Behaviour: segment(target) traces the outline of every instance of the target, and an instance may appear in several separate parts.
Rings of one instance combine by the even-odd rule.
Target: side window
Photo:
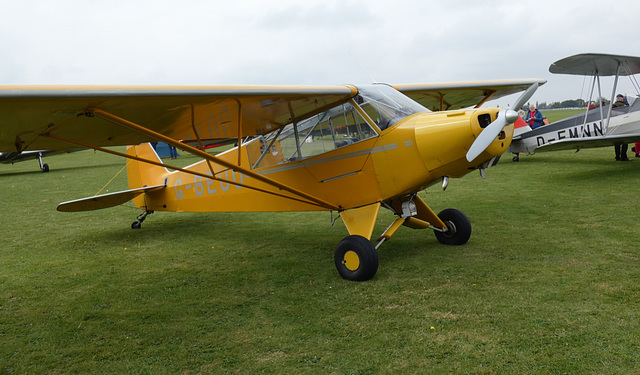
[[[336,116],[331,119],[335,135],[335,147],[338,148],[373,137],[376,133],[354,108],[349,104],[345,111],[340,116]]]
[[[262,152],[265,154],[274,150],[274,144],[282,151],[281,162],[301,160],[346,146],[378,135],[362,117],[352,104],[346,103],[301,121],[296,124],[289,124],[282,129],[269,135],[262,140]],[[279,160],[273,157],[266,157],[262,155],[256,162],[252,160],[252,167],[254,168],[272,165],[269,161]]]

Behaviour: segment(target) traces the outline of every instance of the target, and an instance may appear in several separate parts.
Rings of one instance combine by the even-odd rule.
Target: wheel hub
[[[344,255],[342,264],[350,271],[355,271],[359,268],[360,264],[360,259],[356,252],[349,250]]]
[[[449,238],[453,237],[456,233],[456,228],[455,224],[451,221],[446,221],[445,224],[446,224],[447,230],[441,233],[446,237],[450,237]]]

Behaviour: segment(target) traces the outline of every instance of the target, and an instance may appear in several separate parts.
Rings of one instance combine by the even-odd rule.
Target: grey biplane
[[[562,74],[591,76],[592,80],[588,103],[593,103],[596,86],[598,91],[598,102],[602,95],[600,77],[615,77],[609,106],[603,104],[587,106],[584,112],[550,124],[533,129],[526,123],[516,123],[513,141],[508,151],[515,154],[513,161],[519,161],[520,153],[531,153],[536,152],[590,148],[621,145],[640,141],[640,100],[638,96],[626,98],[627,102],[621,107],[614,106],[619,77],[628,76],[636,89],[640,94],[640,89],[634,75],[640,73],[640,57],[590,53],[571,56],[557,61],[550,66],[549,71],[555,74]]]

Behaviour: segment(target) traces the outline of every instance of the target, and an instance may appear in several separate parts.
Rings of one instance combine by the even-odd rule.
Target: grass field
[[[518,164],[506,157],[482,179],[477,172],[450,183],[446,193],[435,187],[420,194],[436,211],[452,206],[467,213],[474,227],[470,243],[460,247],[441,246],[431,232],[403,228],[379,249],[380,269],[373,281],[358,283],[341,280],[333,265],[333,249],[347,233],[340,221],[331,228],[329,213],[241,214],[155,213],[136,232],[128,227],[138,213],[131,205],[87,213],[58,213],[56,203],[95,194],[123,168],[121,159],[88,151],[48,158],[51,173],[40,173],[36,161],[0,166],[1,240],[0,257],[0,373],[263,374],[307,373],[314,374],[627,374],[640,372],[639,216],[640,159],[628,163],[614,162],[612,148],[522,156]],[[125,177],[121,173],[102,192],[125,189]],[[382,232],[393,218],[386,211],[380,215],[375,234]]]
[[[558,109],[556,110],[547,110],[541,111],[550,123],[556,121],[563,119],[570,116],[585,112],[585,109]]]

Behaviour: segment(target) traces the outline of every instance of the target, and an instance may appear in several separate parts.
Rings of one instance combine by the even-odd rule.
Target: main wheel
[[[436,237],[440,243],[448,245],[462,245],[468,242],[471,235],[471,223],[467,216],[460,210],[450,208],[442,211],[437,215],[446,225],[448,230],[444,232],[436,231],[434,232]]]
[[[334,258],[336,267],[340,275],[345,279],[352,281],[365,281],[373,278],[377,271],[378,267],[378,257],[376,249],[370,241],[363,237],[358,235],[350,235],[341,240],[335,251]]]

